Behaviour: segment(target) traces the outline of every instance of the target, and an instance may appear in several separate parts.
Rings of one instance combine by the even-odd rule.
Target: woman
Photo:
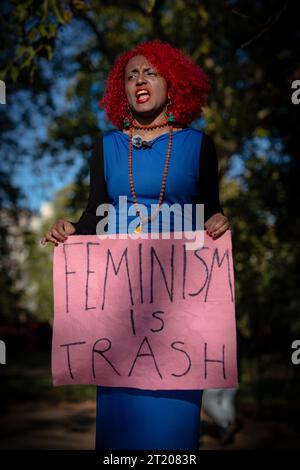
[[[95,234],[97,225],[103,216],[96,215],[96,209],[102,203],[109,202],[114,205],[117,215],[120,211],[118,196],[127,195],[127,208],[133,205],[140,220],[133,231],[150,231],[151,224],[160,211],[150,211],[151,204],[157,204],[156,210],[163,204],[204,204],[204,225],[209,235],[218,239],[229,227],[229,223],[219,203],[218,174],[218,161],[212,139],[203,132],[188,126],[200,114],[210,87],[206,73],[181,51],[166,43],[157,40],[143,43],[118,58],[109,75],[104,97],[100,103],[106,110],[107,116],[117,129],[108,132],[101,138],[97,139],[90,165],[90,193],[87,207],[77,223],[59,219],[44,236],[42,243],[50,242],[56,245],[74,234]],[[193,450],[198,449],[202,390],[145,390],[130,388],[97,386],[96,449],[145,449],[176,449]],[[129,232],[128,224],[132,219],[131,215],[125,225],[117,221],[116,232]],[[147,214],[140,208],[143,203],[148,210]],[[159,220],[159,231],[165,229]],[[175,229],[171,220],[170,231]]]

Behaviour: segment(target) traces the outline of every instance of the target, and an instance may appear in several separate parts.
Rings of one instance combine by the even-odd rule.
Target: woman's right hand
[[[42,246],[45,246],[47,242],[53,243],[56,247],[59,244],[57,243],[66,241],[68,235],[72,235],[74,234],[76,230],[73,224],[70,222],[64,219],[58,219],[45,234],[43,238],[42,238],[40,242]]]

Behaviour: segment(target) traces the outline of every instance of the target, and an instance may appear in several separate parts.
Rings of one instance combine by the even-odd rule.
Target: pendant
[[[134,232],[137,233],[141,233],[142,231],[142,227],[140,223],[135,229]]]
[[[138,147],[136,148],[141,148],[143,144],[143,139],[140,135],[136,135],[132,137],[132,142],[133,146]]]

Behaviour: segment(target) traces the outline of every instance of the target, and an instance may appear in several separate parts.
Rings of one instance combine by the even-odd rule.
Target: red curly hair
[[[210,82],[207,75],[190,57],[186,55],[179,49],[174,47],[167,43],[160,40],[152,40],[137,45],[133,50],[122,53],[118,58],[112,68],[106,81],[106,89],[103,98],[98,102],[99,106],[105,108],[107,116],[111,122],[119,128],[123,129],[123,122],[129,111],[129,107],[125,91],[124,77],[126,65],[131,58],[137,55],[143,55],[157,70],[160,75],[166,79],[168,88],[168,93],[173,103],[168,108],[168,112],[170,111],[174,114],[177,124],[185,126],[201,115],[206,98],[210,90]]]

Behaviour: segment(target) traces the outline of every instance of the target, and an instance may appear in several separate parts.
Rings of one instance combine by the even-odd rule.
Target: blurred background
[[[207,72],[212,82],[212,90],[202,117],[191,125],[213,136],[219,156],[221,204],[231,223],[235,269],[236,311],[238,325],[240,386],[234,397],[235,429],[223,430],[208,408],[203,407],[200,447],[204,449],[281,449],[300,448],[300,397],[299,365],[292,363],[292,342],[300,338],[299,268],[300,264],[300,221],[298,215],[300,200],[299,109],[296,87],[300,88],[299,42],[299,20],[294,10],[296,2],[279,1],[111,0],[90,1],[28,0],[20,2],[2,0],[0,10],[1,41],[0,62],[1,97],[0,112],[1,142],[0,238],[1,242],[0,283],[0,339],[6,343],[6,364],[0,364],[0,449],[94,449],[95,417],[95,386],[53,387],[51,382],[52,286],[52,245],[40,248],[39,239],[58,217],[77,221],[87,202],[89,177],[88,166],[94,136],[112,128],[98,102],[102,96],[108,72],[118,55],[144,40],[162,39],[184,50]]]

